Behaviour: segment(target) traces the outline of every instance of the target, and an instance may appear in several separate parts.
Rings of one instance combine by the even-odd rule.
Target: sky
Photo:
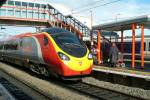
[[[70,14],[78,19],[83,23],[90,27],[91,23],[91,10],[92,12],[92,25],[96,25],[120,20],[132,17],[144,15],[150,15],[150,0],[31,0],[29,1],[44,2],[48,2],[62,13],[65,15],[66,15]],[[35,28],[30,28],[28,27],[23,29],[23,28],[10,27],[6,27],[6,29],[2,30],[0,30],[0,33],[5,32],[11,32],[9,33],[14,34],[23,33],[29,31],[35,31]],[[145,30],[145,34],[148,35],[150,35],[150,30]],[[125,31],[125,35],[131,35],[131,31],[127,31],[126,33]],[[140,30],[137,30],[137,34],[140,34]],[[11,31],[14,30],[14,32]],[[24,0],[26,1],[28,0]],[[90,9],[91,8],[93,9]]]
[[[108,21],[112,21],[116,20],[116,16],[118,20],[122,18],[126,18],[131,17],[142,15],[150,14],[150,0],[43,0],[49,2],[55,5],[53,6],[59,9],[62,13],[67,14],[71,14],[71,10],[73,14],[73,15],[79,19],[82,20],[84,19],[85,23],[88,19],[90,23],[90,11],[94,12],[93,13],[93,24],[95,25],[108,22]],[[95,9],[91,9],[83,10],[87,8],[93,8]],[[103,5],[106,4],[108,4],[107,5]],[[84,17],[88,17],[86,18],[84,18]],[[109,4],[106,3],[111,3]],[[82,19],[82,15],[83,17]],[[97,8],[94,8],[95,7]]]

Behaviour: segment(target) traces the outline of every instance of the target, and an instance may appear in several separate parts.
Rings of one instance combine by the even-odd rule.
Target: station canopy
[[[94,31],[95,30],[101,30],[114,31],[129,30],[131,29],[131,24],[135,23],[139,26],[143,24],[145,25],[143,26],[147,29],[150,29],[150,15],[143,15],[145,16],[140,16],[136,17],[123,20],[116,21],[104,24],[97,25],[92,27]]]

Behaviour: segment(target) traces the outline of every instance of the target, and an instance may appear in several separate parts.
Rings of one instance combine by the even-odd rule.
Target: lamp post
[[[119,13],[117,14],[116,15],[116,24],[117,22],[118,16],[122,14]]]
[[[91,24],[90,28],[92,31],[92,27],[93,23],[92,24],[93,18],[93,14],[91,9],[90,14],[90,23],[91,21],[90,25]]]

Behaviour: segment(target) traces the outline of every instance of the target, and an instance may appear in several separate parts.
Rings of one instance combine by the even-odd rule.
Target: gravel
[[[89,78],[85,78],[84,77],[83,82],[87,83],[101,87],[115,91],[120,92],[126,94],[127,94],[140,98],[150,100],[150,90],[146,90],[138,88],[125,86],[117,84],[113,84],[109,82],[100,81],[94,78],[90,77],[91,78],[87,77]]]

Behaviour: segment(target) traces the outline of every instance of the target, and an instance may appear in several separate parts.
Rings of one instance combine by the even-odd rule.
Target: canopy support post
[[[135,32],[136,24],[134,23],[132,23],[131,27],[132,25],[132,68],[135,68]]]
[[[101,42],[100,37],[101,33],[99,29],[98,31],[97,36],[98,41],[97,39],[97,52],[98,64],[102,63],[101,62]]]
[[[144,68],[144,24],[142,24],[141,27],[141,67]]]
[[[123,34],[123,30],[121,30],[121,51],[123,54],[124,50],[124,43]]]

